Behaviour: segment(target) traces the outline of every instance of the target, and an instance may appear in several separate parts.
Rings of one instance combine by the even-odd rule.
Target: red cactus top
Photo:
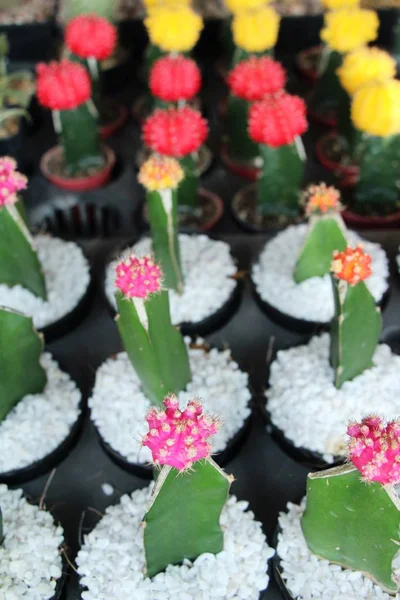
[[[257,57],[252,57],[245,61],[241,61],[233,68],[228,77],[227,82],[232,93],[238,97],[249,102],[262,100],[267,95],[276,93],[284,88],[286,81],[286,72],[280,63],[267,56],[259,58]]]
[[[304,196],[306,207],[305,211],[308,216],[315,214],[337,213],[341,211],[343,207],[340,202],[340,192],[332,186],[328,186],[324,183],[317,185],[310,185],[306,190]]]
[[[162,57],[155,62],[150,73],[149,86],[151,93],[158,98],[166,102],[177,102],[183,100],[189,100],[196,96],[200,90],[201,86],[201,75],[198,67],[194,60],[180,56],[168,56]]]
[[[66,60],[59,62],[54,61],[47,64],[41,63],[36,67],[37,79],[37,96],[40,104],[52,110],[71,110],[76,108],[88,100],[91,95],[91,84],[89,76],[85,68],[80,64]]]
[[[144,256],[142,259],[132,255],[127,259],[119,263],[116,267],[116,277],[115,286],[128,298],[135,298],[146,299],[152,294],[160,291],[162,274],[160,267],[154,262],[150,256]]]
[[[334,252],[331,269],[336,278],[343,280],[351,285],[355,285],[371,276],[371,257],[363,251],[361,247],[359,246],[355,248],[348,247],[344,252]]]
[[[144,143],[154,151],[164,155],[177,157],[178,158],[197,151],[207,138],[208,132],[207,123],[198,111],[188,107],[178,109],[159,109],[147,118],[143,126],[142,132]]]
[[[66,45],[73,54],[82,58],[94,58],[98,60],[104,60],[110,57],[115,48],[117,40],[117,32],[115,26],[111,24],[108,20],[95,14],[79,15],[72,19],[66,27],[65,36]]]
[[[189,469],[193,463],[203,458],[207,458],[210,454],[211,447],[207,440],[219,430],[220,424],[217,418],[202,414],[203,409],[201,403],[195,400],[189,402],[185,410],[180,411],[177,396],[171,395],[164,399],[165,411],[161,409],[151,408],[146,418],[150,430],[143,439],[143,445],[149,447],[152,453],[153,460],[156,465],[169,465],[179,470]]]
[[[367,482],[377,482],[383,484],[400,484],[400,424],[396,419],[385,424],[379,416],[370,416],[365,418],[360,422],[350,423],[347,432],[349,436],[348,447],[348,455],[350,460],[363,476],[363,480]]]
[[[296,137],[302,134],[307,130],[306,109],[305,103],[300,97],[288,94],[284,90],[275,94],[267,96],[262,100],[253,104],[250,108],[248,129],[250,137],[257,143],[267,145],[271,147],[277,147],[292,143]]]
[[[27,178],[16,170],[17,168],[17,163],[13,158],[6,156],[0,158],[0,208],[6,205],[14,204],[18,200],[17,193],[27,187]]]

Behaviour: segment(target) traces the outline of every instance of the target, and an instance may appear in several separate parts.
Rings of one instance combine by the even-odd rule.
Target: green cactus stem
[[[161,266],[164,278],[164,284],[167,288],[175,290],[179,293],[183,293],[183,276],[182,274],[178,236],[177,209],[177,199],[178,189],[167,189],[147,192],[147,198],[148,216],[150,224],[152,237],[152,247],[157,261]],[[184,184],[186,180],[183,180],[180,185]]]
[[[66,22],[77,16],[89,14],[95,14],[98,16],[104,17],[110,21],[114,21],[116,14],[116,4],[115,0],[66,0],[64,3],[64,9],[63,11]]]
[[[387,214],[398,210],[400,205],[399,192],[400,152],[400,135],[396,135],[385,138],[363,134],[356,148],[356,157],[360,166],[360,173],[354,196],[354,207],[357,212],[371,214],[371,213]]]
[[[341,66],[343,58],[341,53],[331,50],[326,45],[322,52],[318,71],[319,75],[310,100],[310,108],[317,113],[324,113],[333,112],[336,114],[344,114],[349,101],[347,94],[341,85],[336,71]]]
[[[347,246],[346,234],[344,225],[339,215],[328,214],[319,216],[316,215],[311,217],[309,225],[309,230],[304,244],[296,264],[294,275],[294,279],[296,283],[300,283],[312,277],[322,277],[330,272],[332,257],[334,251],[344,251]]]
[[[198,154],[194,152],[193,154],[189,154],[179,159],[179,162],[184,172],[184,177],[179,186],[177,192],[177,199],[179,207],[187,207],[194,211],[195,211],[198,205],[198,198],[199,178],[197,164],[196,165]]]
[[[55,128],[60,140],[63,150],[66,173],[70,176],[86,175],[92,171],[100,169],[104,164],[105,160],[101,148],[97,125],[97,112],[94,105],[90,100],[90,104],[85,102],[73,110],[53,111],[53,117]]]
[[[330,361],[335,373],[334,380],[335,387],[340,388],[345,382],[354,378],[373,366],[372,359],[381,333],[382,321],[380,309],[375,304],[374,299],[363,281],[361,281],[355,285],[351,285],[342,280],[338,280],[332,276],[335,305],[335,316],[332,322],[331,331],[331,340]]]
[[[231,480],[211,458],[195,462],[190,470],[181,472],[169,466],[164,466],[158,476],[152,496],[150,507],[144,518],[144,544],[148,578],[165,570],[167,566],[181,563],[185,559],[193,560],[204,553],[216,554],[223,550],[223,533],[220,523],[220,516],[228,496]]]
[[[43,300],[47,300],[46,285],[45,280],[41,265],[35,250],[32,238],[20,214],[15,205],[6,205],[0,208],[0,283],[4,284],[10,287],[20,285]]]
[[[303,534],[310,550],[319,557],[341,566],[363,572],[387,592],[391,594],[398,592],[398,586],[393,578],[392,562],[399,548],[400,504],[394,488],[390,485],[383,486],[374,482],[366,484],[360,480],[360,472],[351,465],[345,465],[331,469],[307,475],[307,505],[301,521]]]
[[[170,393],[177,393],[185,389],[191,378],[191,374],[187,349],[180,333],[171,323],[170,317],[168,292],[163,290],[151,295],[146,299],[134,298],[128,298],[118,290],[116,296],[118,311],[116,321],[125,349],[133,366],[141,381],[145,394],[152,404],[161,404],[165,396]]]
[[[248,115],[249,103],[246,101],[231,94],[228,99],[226,118],[226,126],[228,137],[228,149],[230,158],[240,161],[251,161],[260,156],[259,145],[249,138],[248,129]]]
[[[295,143],[274,147],[260,144],[259,148],[263,161],[263,169],[257,184],[257,196],[260,212],[266,215],[277,216],[284,215],[290,217],[297,217],[300,209],[299,202],[299,192],[303,179],[305,164],[305,158],[302,145],[298,147]],[[302,144],[300,138],[298,143]]]
[[[47,379],[46,374],[40,363],[40,358],[43,348],[43,339],[35,330],[31,318],[2,307],[0,311],[0,422],[4,419],[14,406],[28,394],[36,394],[42,392],[46,385]]]

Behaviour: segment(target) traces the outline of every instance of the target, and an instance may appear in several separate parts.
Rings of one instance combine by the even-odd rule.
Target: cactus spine
[[[145,436],[143,444],[151,449],[155,465],[164,465],[158,475],[151,499],[149,508],[144,518],[144,542],[147,576],[152,577],[161,572],[169,565],[178,564],[185,559],[194,560],[200,555],[206,552],[216,554],[223,550],[223,533],[220,523],[220,516],[227,499],[232,478],[226,475],[210,457],[210,446],[207,441],[208,437],[216,433],[219,427],[218,421],[202,413],[202,405],[196,401],[189,402],[186,409],[181,411],[176,397],[169,397],[164,400],[165,410],[150,410],[147,419],[149,426],[149,433]]]
[[[367,417],[360,423],[351,424],[348,429],[349,440],[349,457],[355,466],[348,464],[321,472],[309,474],[307,481],[307,505],[301,521],[303,533],[310,550],[318,556],[347,568],[362,572],[390,594],[396,593],[399,589],[399,582],[395,579],[391,563],[398,551],[400,523],[400,503],[394,486],[400,482],[399,453],[400,444],[399,425],[396,421],[384,425],[379,417]],[[360,471],[364,479],[360,480]]]
[[[370,266],[371,258],[359,247],[355,249],[347,248],[343,253],[335,252],[332,267],[332,277],[335,306],[335,316],[332,323],[331,332],[331,345],[330,360],[335,373],[334,383],[338,389],[347,381],[352,379],[374,365],[372,360],[379,338],[382,325],[382,319],[380,309],[376,307],[374,299],[363,281],[371,274]]]
[[[40,363],[40,358],[43,347],[43,338],[35,331],[31,318],[2,307],[0,314],[0,422],[4,419],[14,406],[28,394],[36,394],[42,392],[46,384],[47,379],[46,374]]]
[[[118,311],[116,322],[127,354],[142,383],[145,394],[152,404],[160,404],[167,393],[177,393],[183,390],[191,379],[191,374],[187,350],[180,332],[171,324],[168,292],[161,287],[161,270],[149,256],[139,259],[133,256],[117,265],[116,296]]]

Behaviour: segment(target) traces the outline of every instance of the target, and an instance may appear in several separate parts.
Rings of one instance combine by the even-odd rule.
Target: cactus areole
[[[362,572],[391,595],[399,591],[399,583],[393,572],[392,562],[399,549],[400,513],[400,503],[394,487],[400,480],[400,427],[398,421],[392,421],[386,424],[378,416],[370,416],[357,423],[351,423],[348,428],[348,456],[352,463],[309,475],[307,483],[307,505],[301,521],[303,533],[310,550],[320,557],[347,568]]]
[[[150,502],[150,506],[144,518],[144,541],[147,575],[152,577],[166,569],[168,565],[179,564],[185,559],[194,560],[203,553],[211,553],[216,554],[223,550],[223,533],[220,523],[220,516],[227,499],[232,478],[226,475],[210,457],[210,445],[207,439],[217,432],[220,425],[218,419],[203,414],[202,405],[196,400],[190,401],[185,410],[180,410],[177,398],[171,395],[164,400],[165,410],[150,409],[147,418],[149,430],[142,443],[151,449],[155,465],[164,465],[158,475]]]

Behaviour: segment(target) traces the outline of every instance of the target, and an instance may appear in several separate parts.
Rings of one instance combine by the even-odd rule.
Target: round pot
[[[298,70],[303,76],[314,84],[318,77],[318,65],[321,53],[322,47],[321,45],[317,45],[301,51],[296,55],[295,60],[296,66]]]
[[[111,136],[124,126],[128,119],[129,114],[127,108],[123,104],[117,105],[118,112],[115,118],[110,122],[100,126],[99,130],[100,134],[100,138],[103,140]]]
[[[302,220],[301,217],[295,218],[283,216],[279,217],[269,216],[264,216],[258,211],[257,190],[255,183],[246,186],[237,192],[233,198],[231,206],[232,214],[234,219],[241,228],[248,232],[257,233],[264,233],[273,230],[279,230],[284,228],[291,224],[299,223]]]
[[[256,181],[261,171],[261,167],[257,164],[260,159],[259,157],[255,159],[247,161],[237,161],[233,159],[229,156],[228,149],[227,145],[225,143],[221,148],[221,156],[222,160],[227,168],[234,173],[239,175],[251,181]]]
[[[309,118],[313,121],[324,126],[332,128],[337,126],[338,121],[336,112],[332,109],[328,109],[316,110],[312,108],[312,92],[306,96],[307,112]]]
[[[381,216],[377,215],[372,216],[359,214],[348,209],[345,209],[341,214],[346,224],[354,228],[365,229],[392,229],[397,228],[400,224],[400,210],[390,214]],[[355,177],[348,177],[341,182],[341,187],[342,187],[348,190],[355,185],[357,182]]]
[[[114,151],[108,146],[103,146],[104,153],[106,159],[106,163],[102,169],[94,174],[83,177],[69,177],[54,173],[50,170],[50,164],[55,161],[59,163],[62,159],[62,153],[63,151],[61,146],[55,146],[47,151],[42,157],[40,163],[40,168],[43,175],[53,184],[63,189],[77,192],[89,190],[105,185],[110,180],[111,176],[112,170],[116,162],[116,156]]]
[[[338,132],[332,131],[320,137],[317,141],[315,149],[316,157],[323,166],[334,173],[339,179],[357,178],[359,173],[359,166],[356,164],[349,164],[343,163],[340,157],[341,147],[340,138]],[[333,148],[337,150],[338,157],[329,156],[329,149]]]

